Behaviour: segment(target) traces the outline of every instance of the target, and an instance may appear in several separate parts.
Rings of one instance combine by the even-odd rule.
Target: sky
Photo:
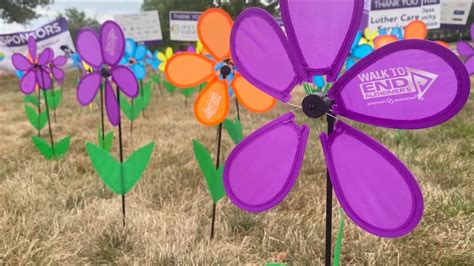
[[[46,7],[37,8],[36,11],[41,17],[30,22],[30,25],[12,24],[7,24],[0,20],[0,34],[10,33],[24,31],[33,30],[51,21],[56,17],[58,13],[64,13],[64,9],[74,7],[86,13],[90,17],[95,17],[100,22],[113,18],[113,15],[119,14],[138,13],[144,0],[67,0],[55,0],[55,3]]]

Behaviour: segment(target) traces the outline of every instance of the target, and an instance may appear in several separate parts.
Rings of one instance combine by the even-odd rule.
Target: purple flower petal
[[[105,62],[110,65],[113,66],[119,63],[122,58],[124,53],[125,43],[124,34],[119,25],[112,21],[107,21],[103,23],[101,28],[100,39],[102,50],[102,54]]]
[[[241,209],[252,212],[261,212],[272,208],[281,202],[288,194],[292,188],[298,176],[302,164],[309,131],[308,127],[304,125],[300,127],[294,121],[294,116],[291,112],[269,123],[251,134],[235,147],[229,156],[224,168],[223,180],[226,193],[231,201]]]
[[[67,62],[67,57],[61,55],[61,56],[56,57],[54,60],[53,64],[56,66],[62,66],[66,64]]]
[[[120,112],[117,98],[113,91],[112,86],[109,80],[106,81],[105,96],[105,101],[108,119],[113,126],[117,126],[120,122]]]
[[[380,237],[400,237],[412,231],[420,221],[423,213],[423,197],[416,179],[399,159],[382,145],[362,132],[340,121],[335,124],[335,131],[328,137],[324,132],[321,136],[323,149],[334,190],[339,202],[348,216],[359,226],[365,230]]]
[[[52,84],[51,78],[49,72],[45,71],[45,70],[41,68],[34,71],[36,71],[36,78],[37,82],[40,87],[41,88],[45,90],[49,89],[51,86],[51,82]]]
[[[53,50],[50,48],[45,48],[40,54],[38,60],[38,64],[41,65],[45,65],[50,62],[50,60],[54,54]]]
[[[14,53],[12,57],[12,62],[14,66],[17,70],[26,71],[32,68],[32,64],[26,57],[21,54],[17,53]]]
[[[27,72],[26,73],[21,79],[20,84],[20,90],[25,94],[30,94],[35,90],[36,84],[36,75],[35,71],[31,70]]]
[[[94,72],[83,76],[78,85],[77,91],[76,92],[76,96],[79,103],[83,106],[85,106],[91,103],[94,99],[99,89],[99,88],[101,81],[101,77],[99,73]]]
[[[474,55],[474,51],[473,47],[467,42],[461,41],[457,43],[457,50],[460,55],[466,58],[471,56]]]
[[[37,47],[35,38],[32,36],[30,36],[28,40],[28,48],[29,54],[31,57],[34,62],[36,60],[37,52]]]
[[[62,80],[64,78],[65,74],[63,70],[57,67],[54,67],[52,70],[54,78],[57,80]]]
[[[232,29],[231,40],[231,47],[232,57],[240,73],[252,84],[259,89],[281,101],[288,102],[291,97],[290,93],[298,82],[298,76],[296,72],[299,69],[290,50],[290,44],[281,28],[271,15],[266,11],[256,8],[250,8],[242,12],[242,13],[237,19]]]
[[[474,56],[471,56],[470,58],[466,60],[465,65],[466,68],[469,74],[472,75],[474,74]]]
[[[117,84],[122,92],[130,98],[134,98],[138,96],[138,83],[136,78],[132,71],[127,67],[123,66],[117,66],[112,69],[112,77],[113,81]]]
[[[77,50],[82,59],[89,65],[95,69],[99,69],[103,63],[101,48],[98,36],[94,30],[90,29],[82,29],[78,34],[76,40],[76,44]]]

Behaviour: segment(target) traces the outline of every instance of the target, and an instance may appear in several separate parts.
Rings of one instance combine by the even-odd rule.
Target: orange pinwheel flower
[[[209,126],[214,126],[224,121],[229,110],[229,88],[231,88],[241,104],[249,110],[255,112],[265,112],[271,109],[275,104],[275,99],[255,87],[242,77],[234,67],[230,52],[230,38],[233,21],[231,17],[224,11],[218,8],[212,8],[207,10],[201,15],[197,25],[198,35],[205,51],[209,53],[210,57],[204,55],[191,52],[184,52],[176,54],[168,61],[165,73],[167,80],[175,86],[179,88],[188,88],[196,86],[204,82],[208,82],[206,86],[197,97],[194,107],[195,118],[202,124]]]

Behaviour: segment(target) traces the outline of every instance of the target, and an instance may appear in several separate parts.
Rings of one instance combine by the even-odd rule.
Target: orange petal
[[[414,20],[407,25],[404,30],[404,39],[426,39],[427,37],[428,30],[426,25],[423,21],[419,20]]]
[[[398,41],[398,38],[392,35],[380,35],[382,36],[378,36],[374,41],[375,50],[376,49],[378,49],[384,46],[394,42]]]
[[[230,57],[230,37],[233,21],[231,17],[223,10],[219,8],[212,8],[207,10],[200,16],[197,27],[198,34],[199,38],[203,45],[203,46],[211,55],[216,61],[221,61]]]
[[[229,99],[227,85],[226,83],[216,78],[207,85],[199,95],[196,100],[194,107],[194,113],[197,119],[201,124],[209,126],[213,126],[219,124],[224,121],[227,115],[229,108]]]
[[[181,88],[187,88],[196,86],[212,78],[214,74],[214,62],[210,59],[198,54],[190,52],[183,52],[173,56],[167,63],[165,71],[166,76],[167,80],[175,86]]]
[[[240,75],[237,74],[231,84],[235,94],[241,104],[245,106],[248,109],[253,112],[260,112],[258,113],[269,111],[276,103],[275,99],[262,91],[255,87]]]

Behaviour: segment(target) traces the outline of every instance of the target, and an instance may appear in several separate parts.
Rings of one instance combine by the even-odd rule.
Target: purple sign
[[[60,18],[55,20],[33,31],[29,31],[13,33],[9,34],[0,34],[0,46],[14,47],[23,46],[27,45],[29,36],[35,37],[36,41],[39,42],[46,39],[56,36],[64,32],[68,31],[68,21],[64,18]]]

